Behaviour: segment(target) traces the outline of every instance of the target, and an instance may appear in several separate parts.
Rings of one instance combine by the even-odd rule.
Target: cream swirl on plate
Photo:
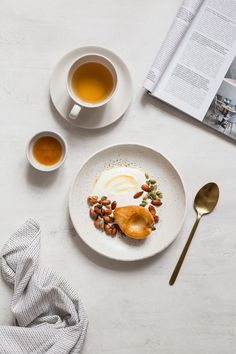
[[[120,166],[109,169],[103,171],[97,178],[94,184],[92,194],[101,196],[102,195],[108,196],[108,198],[112,200],[116,200],[119,206],[130,204],[132,201],[132,204],[139,204],[133,197],[136,192],[140,191],[140,187],[145,181],[145,172],[139,168],[124,166]]]

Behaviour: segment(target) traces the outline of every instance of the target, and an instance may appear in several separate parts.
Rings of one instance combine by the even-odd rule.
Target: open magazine
[[[157,55],[144,83],[144,87],[151,95],[164,101],[236,140],[236,0],[184,0],[168,33],[166,38]]]

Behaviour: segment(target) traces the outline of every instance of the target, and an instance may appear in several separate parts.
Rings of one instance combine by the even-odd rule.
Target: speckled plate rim
[[[84,161],[79,170],[76,174],[71,184],[69,192],[69,212],[70,218],[74,228],[78,235],[85,244],[91,249],[95,252],[109,259],[117,261],[128,262],[140,261],[146,259],[153,257],[167,249],[177,238],[184,224],[186,216],[187,208],[187,204],[186,189],[182,178],[178,170],[175,166],[169,159],[165,157],[165,155],[158,151],[154,148],[150,146],[145,144],[133,143],[122,143],[120,144],[112,144],[100,149],[93,154],[92,154]],[[181,183],[183,189],[184,205],[183,215],[178,227],[171,241],[157,251],[150,252],[150,254],[146,256],[129,259],[124,259],[116,257],[112,257],[103,252],[99,251],[86,242],[86,237],[83,236],[79,229],[75,224],[72,215],[72,202],[73,188],[78,177],[78,176],[84,167],[89,161],[91,159],[102,153],[107,150],[113,148],[126,147],[124,146],[132,147],[143,148],[151,150],[152,152],[158,154],[165,160],[170,164],[175,171]]]

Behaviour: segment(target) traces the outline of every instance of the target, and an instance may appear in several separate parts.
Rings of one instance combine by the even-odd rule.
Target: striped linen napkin
[[[0,326],[0,354],[41,354],[45,353],[52,354],[79,353],[85,338],[88,322],[83,306],[78,296],[65,280],[57,276],[51,271],[43,269],[38,266],[40,248],[40,227],[34,220],[30,219],[15,233],[11,236],[5,245],[1,253],[1,267],[2,275],[6,282],[13,285],[14,292],[11,304],[11,309],[16,321],[15,326]]]

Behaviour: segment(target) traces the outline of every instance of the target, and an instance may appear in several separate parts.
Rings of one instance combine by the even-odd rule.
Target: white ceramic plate
[[[71,124],[77,127],[89,129],[95,129],[104,127],[113,123],[124,115],[131,101],[132,95],[132,83],[130,74],[128,68],[119,56],[107,49],[100,47],[88,46],[84,47],[78,48],[66,54],[57,64],[52,74],[50,85],[50,95],[54,106],[62,118],[63,118]],[[97,108],[83,108],[77,119],[73,120],[69,118],[69,113],[71,110],[74,103],[68,95],[67,86],[67,75],[70,67],[75,60],[81,56],[91,53],[93,53],[102,55],[108,58],[115,66],[117,73],[118,82],[116,91],[109,103],[104,106]]]
[[[131,144],[124,144],[122,145],[114,145],[98,152],[88,159],[79,171],[71,188],[69,200],[69,209],[72,222],[78,234],[87,245],[100,254],[113,259],[124,261],[133,261],[148,258],[162,251],[174,241],[178,234],[184,221],[186,206],[186,199],[184,186],[179,174],[171,163],[162,155],[158,152],[146,146]],[[157,229],[144,241],[133,240],[128,238],[120,237],[111,238],[95,228],[89,216],[89,209],[87,203],[87,198],[91,193],[93,184],[96,178],[104,169],[121,164],[129,164],[133,166],[140,167],[158,179],[158,183],[163,194],[163,204],[159,209],[159,213],[160,221],[157,225]]]

